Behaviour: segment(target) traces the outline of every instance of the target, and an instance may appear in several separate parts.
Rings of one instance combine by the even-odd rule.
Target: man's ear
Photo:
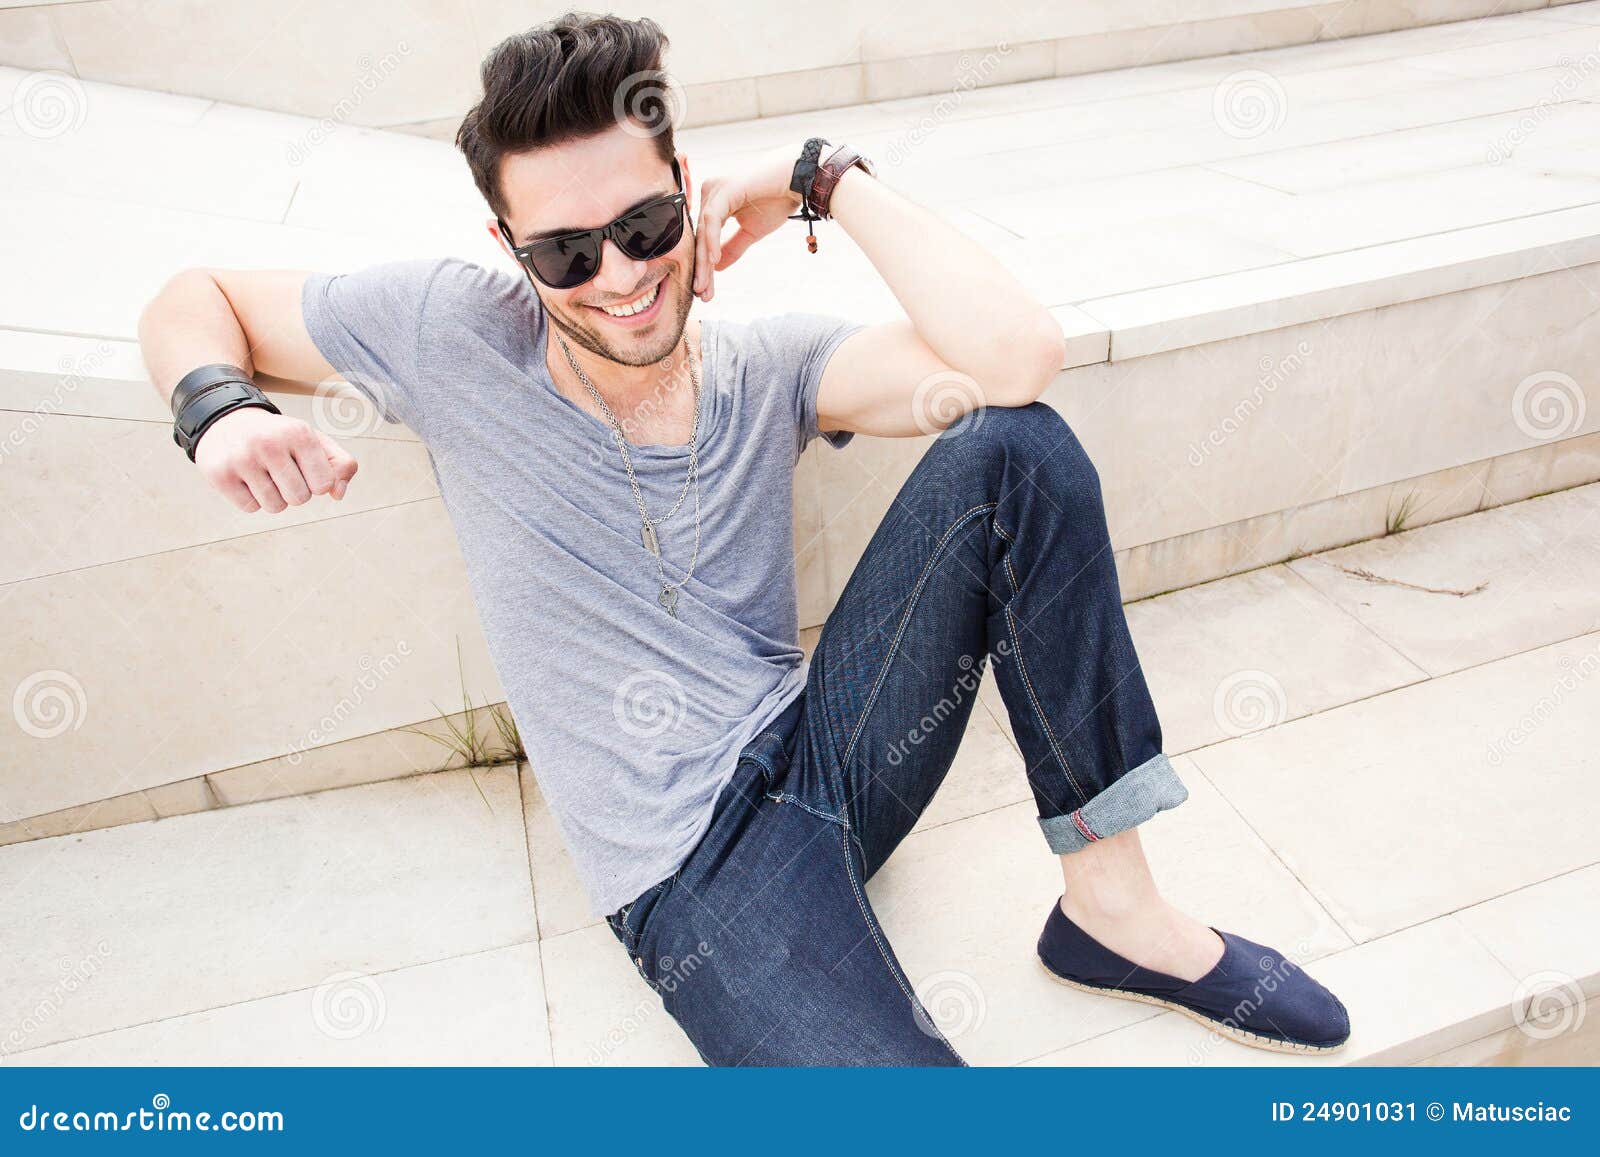
[[[520,267],[520,263],[512,252],[500,228],[497,218],[491,217],[485,221],[485,226],[502,252],[516,264]]]
[[[491,217],[485,221],[486,228],[491,235],[502,252],[510,259],[513,264],[534,289],[535,294],[540,296],[541,303],[543,299],[531,273],[511,251],[511,247],[500,228],[498,219]]]
[[[697,206],[694,194],[694,188],[688,159],[686,154],[680,152],[675,154],[680,168],[684,190],[687,195],[687,199],[691,221]]]

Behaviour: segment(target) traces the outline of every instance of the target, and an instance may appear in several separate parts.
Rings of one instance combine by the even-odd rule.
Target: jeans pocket
[[[739,754],[739,760],[753,762],[760,770],[761,794],[778,790],[786,777],[791,763],[799,724],[804,708],[804,694],[798,696],[759,734],[742,748]]]

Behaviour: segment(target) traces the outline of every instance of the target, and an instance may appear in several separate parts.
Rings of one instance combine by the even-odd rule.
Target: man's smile
[[[628,328],[641,328],[650,324],[661,311],[661,303],[664,296],[660,290],[667,277],[665,273],[654,284],[634,298],[624,302],[606,306],[586,305],[585,307],[603,315],[613,324]]]

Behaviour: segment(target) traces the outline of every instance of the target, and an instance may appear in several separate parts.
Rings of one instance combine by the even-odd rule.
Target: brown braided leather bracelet
[[[840,144],[818,166],[811,183],[807,199],[812,212],[822,219],[831,219],[830,204],[833,192],[844,173],[853,167],[859,167],[870,176],[875,176],[875,165],[848,144]]]
[[[831,218],[829,208],[833,192],[844,172],[853,167],[859,167],[870,175],[875,175],[875,168],[871,162],[847,145],[841,145],[834,149],[827,159],[819,163],[818,158],[821,148],[829,143],[825,139],[813,137],[807,141],[800,158],[795,165],[790,188],[801,195],[800,211],[789,218],[807,222],[807,247],[810,252],[817,253],[817,239],[811,227],[813,221]]]

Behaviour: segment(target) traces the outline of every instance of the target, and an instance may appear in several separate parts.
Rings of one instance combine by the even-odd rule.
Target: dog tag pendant
[[[658,602],[672,617],[676,618],[676,605],[679,593],[671,587],[663,587],[658,598]]]
[[[642,539],[644,547],[653,555],[659,557],[660,551],[657,533],[651,523],[645,522],[642,529]]]

